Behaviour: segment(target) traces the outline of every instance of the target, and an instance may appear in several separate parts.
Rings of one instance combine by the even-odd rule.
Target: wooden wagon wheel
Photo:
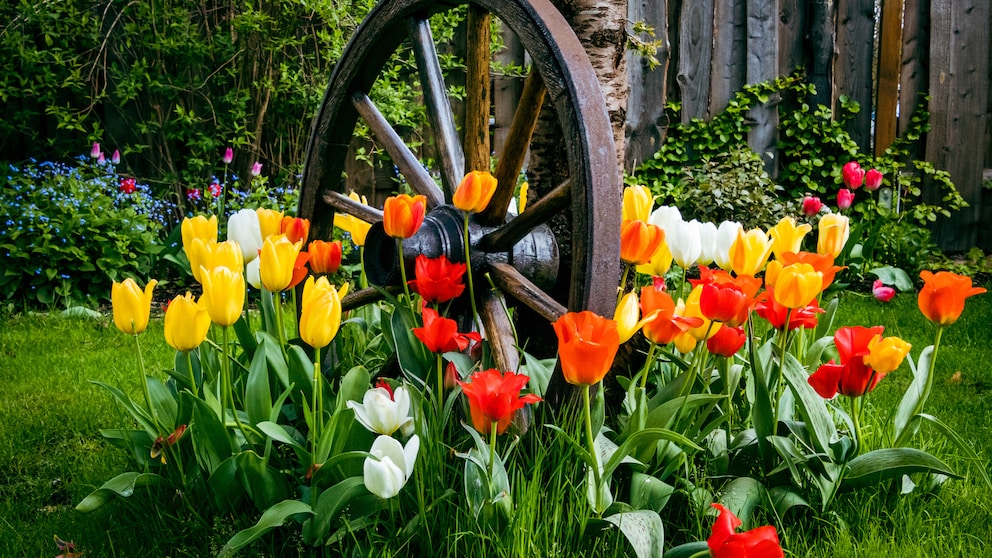
[[[498,190],[486,212],[475,217],[470,227],[471,271],[478,276],[487,272],[502,292],[493,294],[483,279],[475,281],[481,317],[498,366],[504,370],[517,370],[517,355],[502,298],[515,299],[551,323],[566,311],[588,309],[610,317],[615,305],[619,263],[620,180],[610,123],[599,82],[575,34],[557,10],[546,0],[470,0],[468,9],[477,16],[497,17],[516,34],[533,61],[504,151],[498,154]],[[477,160],[481,145],[485,157],[484,168],[488,170],[488,129],[467,131],[464,148],[459,139],[428,20],[432,14],[453,9],[457,4],[432,0],[385,0],[375,7],[355,33],[333,73],[309,140],[298,215],[311,220],[311,238],[331,238],[335,211],[348,213],[373,223],[365,247],[366,269],[373,284],[396,281],[398,259],[393,241],[382,233],[380,210],[357,203],[344,196],[342,175],[357,120],[361,118],[385,149],[410,187],[428,199],[429,214],[419,234],[404,242],[403,260],[410,271],[419,252],[434,257],[443,254],[453,261],[464,262],[463,218],[446,202],[466,171],[466,153]],[[433,138],[439,158],[440,187],[367,96],[380,72],[400,44],[407,39],[412,43],[431,130],[423,134]],[[567,155],[569,175],[563,183],[528,205],[520,216],[506,214],[544,96],[554,105]],[[483,19],[487,33],[468,58],[467,99],[477,97],[475,89],[489,81],[488,23]],[[374,291],[366,290],[347,295],[342,303],[347,309],[375,300]],[[466,129],[476,122],[489,126],[489,102],[466,115]],[[556,235],[547,223],[559,214],[570,224],[565,234]],[[558,262],[559,242],[569,242],[570,262]],[[553,296],[549,284],[567,282],[568,296]]]

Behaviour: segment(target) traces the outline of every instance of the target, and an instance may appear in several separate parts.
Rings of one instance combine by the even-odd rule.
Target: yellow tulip
[[[287,289],[292,282],[296,261],[302,247],[302,241],[295,243],[290,242],[285,235],[277,235],[266,238],[263,243],[259,258],[260,272],[260,279],[265,289],[271,292],[277,293]]]
[[[700,300],[703,288],[702,283],[694,287],[685,301],[681,310],[677,307],[676,312],[680,315],[691,318],[694,317],[702,319],[701,325],[690,329],[686,332],[698,341],[706,340],[716,334],[723,325],[719,322],[713,322],[705,317],[700,306]]]
[[[201,300],[199,303],[193,299],[192,294],[188,292],[184,295],[177,295],[170,303],[165,313],[164,324],[164,332],[167,343],[175,349],[182,352],[188,352],[199,346],[206,337],[211,322],[211,318]]]
[[[334,216],[334,225],[349,233],[355,245],[360,247],[364,246],[367,234],[372,224],[351,215],[338,212]],[[359,201],[367,206],[368,202],[365,196],[359,197],[357,193],[352,192],[348,195],[352,200]]]
[[[746,275],[755,276],[763,269],[772,251],[773,242],[763,230],[755,228],[746,232],[738,231],[736,239],[730,247],[729,258],[731,268],[736,275]]]
[[[279,211],[262,208],[258,208],[256,212],[258,216],[261,235],[263,241],[270,236],[281,234],[281,226],[283,218],[283,213]]]
[[[465,212],[480,213],[486,208],[497,188],[497,179],[487,171],[472,171],[465,175],[452,197],[452,204],[457,208]]]
[[[615,311],[614,320],[617,324],[617,328],[619,336],[619,341],[621,344],[626,342],[646,324],[654,320],[658,312],[656,311],[640,320],[640,304],[636,292],[630,292],[623,296]]]
[[[319,349],[329,344],[337,334],[341,321],[341,309],[340,296],[343,296],[344,291],[339,295],[338,291],[323,276],[316,280],[311,275],[304,284],[299,331],[300,337],[309,345],[315,349]]]
[[[849,217],[835,213],[831,213],[821,217],[818,228],[817,254],[829,254],[836,258],[842,251],[847,241],[850,234]]]
[[[887,374],[895,370],[899,367],[910,350],[912,346],[901,338],[897,337],[893,337],[881,338],[881,336],[876,336],[868,343],[868,348],[869,354],[864,356],[864,364],[875,370],[876,373],[882,375]]]
[[[194,239],[199,239],[205,242],[212,241],[216,242],[218,235],[217,216],[211,216],[209,219],[201,215],[191,218],[184,218],[181,224],[181,234],[184,251],[189,259],[190,257],[190,252]],[[197,269],[194,265],[193,269]]]
[[[232,269],[242,269],[244,265],[244,257],[237,242],[233,241],[216,242],[211,240],[205,241],[197,238],[193,240],[192,245],[187,254],[195,280],[201,281],[199,270],[203,267],[209,269],[222,266]]]
[[[773,245],[772,250],[776,259],[781,259],[784,252],[799,252],[804,238],[812,229],[811,225],[805,223],[798,226],[793,217],[783,217],[775,226],[768,231],[768,235],[773,241]]]
[[[232,325],[238,320],[243,309],[245,296],[245,286],[244,275],[241,270],[234,270],[221,266],[209,270],[202,266],[200,271],[202,279],[203,295],[200,300],[204,305],[212,322],[224,327]]]
[[[669,270],[673,261],[673,257],[669,249],[666,241],[662,241],[647,263],[635,266],[638,273],[655,276],[664,276]]]
[[[772,286],[774,290],[773,294],[775,301],[784,306],[793,309],[806,307],[818,296],[822,289],[823,280],[822,273],[815,270],[812,265],[805,263],[796,263],[784,267],[779,271]],[[766,286],[770,285],[766,281]]]
[[[687,331],[676,336],[673,342],[676,350],[685,355],[694,350],[698,342],[696,338],[692,336],[690,332]]]
[[[112,286],[112,302],[114,322],[117,328],[127,334],[139,334],[145,331],[149,321],[151,301],[154,287],[158,284],[156,280],[149,280],[143,292],[132,278],[127,278],[122,283],[114,282]]]
[[[520,187],[518,197],[518,214],[522,214],[526,208],[527,204],[529,186],[528,182],[523,182]]]
[[[650,190],[646,186],[640,185],[633,185],[625,188],[623,193],[622,212],[622,221],[634,220],[645,221],[649,221],[653,202]]]

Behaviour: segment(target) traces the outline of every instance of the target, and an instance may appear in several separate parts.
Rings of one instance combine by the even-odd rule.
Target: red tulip
[[[454,263],[448,260],[446,256],[442,255],[437,258],[429,258],[421,253],[416,259],[415,266],[415,280],[409,281],[410,288],[421,296],[426,302],[437,303],[449,301],[461,295],[465,288],[465,284],[461,281],[468,267],[462,263]]]
[[[468,400],[473,427],[482,434],[490,434],[494,422],[497,426],[497,434],[504,433],[516,412],[527,404],[539,402],[541,398],[533,393],[521,397],[520,392],[529,380],[529,376],[507,372],[503,374],[495,369],[490,369],[472,374],[468,382],[456,381],[462,388]]]
[[[834,340],[838,353],[840,363],[834,363],[833,359],[819,367],[808,379],[809,383],[820,396],[830,398],[839,393],[851,397],[859,397],[872,390],[885,374],[876,372],[864,362],[864,357],[870,354],[869,344],[885,330],[881,325],[869,328],[860,326],[840,327],[834,334]]]
[[[431,352],[438,353],[457,351],[462,351],[469,347],[471,341],[481,342],[481,338],[477,332],[471,332],[467,334],[459,333],[455,320],[439,316],[437,312],[428,306],[423,306],[422,313],[424,326],[419,328],[413,328],[413,333]]]
[[[879,171],[875,169],[869,169],[865,175],[865,188],[869,191],[874,191],[880,188],[883,178],[883,174]]]
[[[285,290],[293,289],[303,281],[308,276],[308,270],[306,265],[309,260],[310,254],[302,251],[297,254],[296,260],[294,264],[292,277],[290,283]]]
[[[619,346],[619,335],[615,321],[600,316],[590,311],[566,313],[552,324],[559,342],[559,355],[564,378],[570,383],[581,386],[597,384],[606,374],[610,368]]]
[[[845,210],[851,207],[853,203],[855,196],[854,192],[846,188],[838,190],[837,197],[837,205],[839,210]]]
[[[817,214],[823,208],[823,204],[819,198],[814,196],[808,196],[803,199],[802,203],[803,213],[807,216],[811,217]]]
[[[878,300],[884,302],[888,302],[895,296],[896,292],[894,288],[885,285],[881,279],[878,279],[874,281],[872,289],[873,296]]]
[[[711,320],[721,322],[731,327],[738,327],[746,321],[755,302],[755,298],[762,285],[761,280],[749,275],[732,276],[723,270],[711,270],[703,265],[700,269],[700,280],[689,280],[694,286],[702,284],[703,288],[700,297],[700,309],[704,317]]]
[[[965,299],[974,295],[985,293],[986,289],[979,287],[972,287],[972,281],[970,277],[958,275],[947,271],[940,271],[935,274],[925,269],[919,274],[925,283],[918,296],[918,306],[925,317],[939,326],[950,325],[958,319],[963,310]]]
[[[664,345],[673,342],[679,335],[703,324],[703,319],[698,317],[686,317],[676,314],[676,304],[668,293],[659,287],[644,287],[640,292],[641,313],[645,316],[657,313],[656,317],[642,327],[641,332],[652,342]]]
[[[790,331],[799,328],[811,329],[816,327],[818,320],[818,314],[826,312],[815,301],[808,306],[795,309],[789,314],[789,309],[775,300],[773,288],[768,288],[763,299],[755,305],[755,313],[766,320],[776,329],[783,329],[788,315],[788,327]]]
[[[716,333],[706,341],[708,351],[712,354],[726,357],[730,357],[737,353],[744,344],[746,339],[745,333],[742,327],[721,327]]]
[[[712,558],[782,558],[784,555],[779,542],[777,532],[774,526],[764,526],[740,533],[734,532],[743,523],[730,510],[721,504],[715,503],[712,506],[720,511],[712,529],[712,533],[707,542]]]
[[[336,272],[340,266],[342,259],[342,245],[340,241],[329,242],[318,240],[309,242],[308,251],[310,255],[309,263],[314,274],[332,274]]]
[[[851,161],[844,165],[842,172],[842,178],[846,186],[851,189],[855,190],[861,187],[865,177],[865,172],[856,161]]]

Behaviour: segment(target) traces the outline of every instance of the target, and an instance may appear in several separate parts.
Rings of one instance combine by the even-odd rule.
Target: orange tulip
[[[316,274],[332,274],[336,272],[340,266],[342,259],[342,245],[340,241],[329,242],[318,240],[309,242],[308,251],[310,255],[309,261],[312,271]]]
[[[623,222],[621,226],[621,260],[634,265],[641,265],[647,263],[655,254],[665,237],[663,230],[657,226],[640,220],[629,220]]]
[[[583,386],[596,384],[608,373],[619,346],[619,335],[616,322],[589,311],[566,313],[552,324],[559,342],[559,354],[564,378],[571,384]]]
[[[663,345],[669,344],[681,334],[702,324],[702,319],[697,317],[686,317],[676,311],[677,305],[668,293],[660,288],[649,286],[641,289],[640,296],[641,314],[647,316],[654,315],[654,318],[644,324],[641,331],[651,342]]]
[[[290,241],[295,243],[301,240],[303,244],[307,243],[310,226],[309,220],[301,218],[287,216],[282,218],[280,225],[280,233],[285,234]]]
[[[422,195],[410,196],[406,193],[386,198],[383,211],[383,224],[385,233],[394,238],[404,239],[412,237],[420,227],[426,214],[426,198]]]
[[[453,195],[452,202],[455,207],[463,211],[474,213],[482,212],[487,206],[496,190],[497,180],[493,175],[485,171],[473,171],[465,175]]]
[[[965,299],[974,295],[985,293],[986,289],[979,287],[972,287],[972,278],[945,271],[940,271],[935,274],[927,270],[920,272],[920,276],[924,281],[924,285],[918,296],[918,306],[925,317],[938,326],[946,326],[955,322],[960,316],[964,308]]]

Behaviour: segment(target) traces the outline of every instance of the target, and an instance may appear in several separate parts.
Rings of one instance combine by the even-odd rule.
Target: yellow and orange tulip
[[[302,247],[302,241],[293,243],[283,234],[267,237],[263,243],[259,258],[259,272],[262,285],[268,291],[276,293],[286,290],[292,283],[298,255]]]
[[[497,179],[487,171],[472,171],[465,175],[453,195],[452,204],[457,208],[465,212],[476,213],[482,212],[486,208],[497,188]]]
[[[629,264],[640,265],[648,263],[666,237],[664,231],[660,228],[645,221],[634,220],[632,221],[623,221],[621,227],[621,259]]]
[[[738,231],[736,240],[732,243],[729,253],[729,260],[731,268],[736,275],[746,275],[755,276],[763,269],[772,251],[773,242],[766,232],[758,228],[747,231]]]
[[[849,217],[836,213],[831,213],[821,217],[818,226],[817,254],[829,254],[836,258],[842,251],[850,235]]]
[[[774,277],[774,283],[766,283],[766,287],[772,287],[774,300],[783,306],[791,309],[804,308],[814,301],[822,290],[823,282],[823,277],[821,272],[815,270],[812,265],[804,263],[796,263],[781,268]]]
[[[406,193],[386,198],[383,211],[383,224],[385,233],[394,238],[404,239],[412,237],[420,227],[426,215],[426,198],[422,195],[411,196]]]

